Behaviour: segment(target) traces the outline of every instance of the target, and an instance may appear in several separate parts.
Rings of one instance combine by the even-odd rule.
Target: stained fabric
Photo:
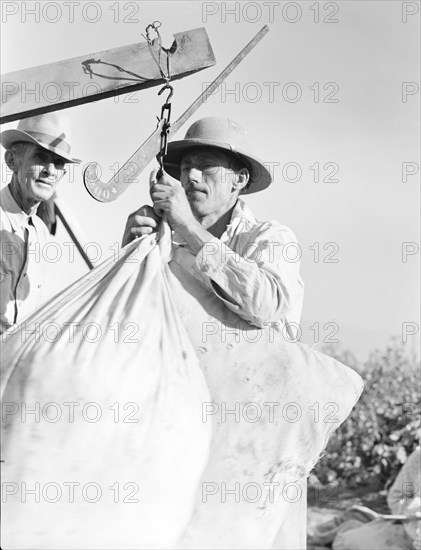
[[[65,549],[172,548],[191,516],[196,488],[208,456],[211,426],[201,422],[201,403],[210,399],[196,356],[173,304],[162,268],[161,252],[154,237],[146,237],[129,246],[115,263],[113,258],[78,281],[15,329],[3,345],[2,361],[3,403],[2,444],[3,517],[2,548]]]
[[[198,280],[189,268],[190,260],[180,256],[180,251],[165,268],[174,300],[200,361],[213,400],[204,410],[204,419],[213,424],[213,437],[209,460],[198,490],[195,512],[178,548],[305,549],[306,523],[306,478],[325,447],[329,437],[347,417],[362,391],[362,380],[356,372],[330,357],[292,340],[286,328],[275,324],[259,329],[239,317]],[[187,248],[182,254],[192,256]]]
[[[117,480],[122,484],[138,479],[146,497],[137,505],[114,507],[108,499],[91,507],[85,502],[70,506],[49,504],[48,520],[42,515],[47,506],[24,507],[12,494],[8,500],[4,519],[8,548],[18,548],[35,537],[39,548],[301,548],[305,543],[305,479],[326,445],[329,435],[344,421],[361,393],[361,377],[337,361],[291,340],[286,331],[270,325],[260,329],[239,316],[189,270],[191,252],[180,246],[170,261],[168,233],[157,242],[155,236],[138,239],[125,248],[117,262],[108,260],[57,297],[24,323],[26,334],[35,331],[22,345],[19,327],[4,346],[4,399],[12,407],[3,428],[4,480],[10,483],[52,479],[95,480],[107,487]],[[144,422],[131,425],[109,422],[101,426],[79,418],[79,423],[20,422],[21,403],[66,402],[98,402],[105,413],[113,403],[140,402]],[[72,341],[61,336],[36,337],[36,323],[43,324],[73,325]],[[115,339],[115,323],[119,323],[121,337],[126,323],[139,323],[138,343]],[[93,324],[87,333],[89,323],[96,323],[103,331],[100,339]]]

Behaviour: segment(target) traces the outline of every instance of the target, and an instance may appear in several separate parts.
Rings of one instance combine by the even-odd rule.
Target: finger
[[[148,205],[144,205],[143,207],[133,214],[135,214],[143,216],[150,217],[150,211],[152,210],[151,206]]]
[[[143,215],[147,217],[152,218],[158,223],[156,224],[160,223],[161,219],[155,212],[153,208],[153,206],[149,206],[149,205],[145,207],[145,212],[144,210]]]
[[[158,183],[164,186],[177,187],[181,186],[181,183],[177,180],[168,174],[164,173],[164,174],[158,181]]]
[[[151,189],[150,194],[152,200],[156,200],[160,198],[174,199],[180,194],[180,190],[178,190],[172,186],[168,186],[157,184]]]
[[[169,204],[167,201],[163,200],[159,200],[154,203],[154,209],[160,217],[161,218],[164,216],[166,211],[168,210]]]
[[[164,171],[159,172],[159,170],[156,176],[157,178],[157,183],[161,185],[175,187],[181,186],[181,184],[178,180],[174,178]]]
[[[158,180],[157,175],[160,169],[159,167],[154,169],[153,169],[150,174],[149,181],[151,187],[155,182],[156,184],[157,178]]]
[[[176,198],[177,196],[177,191],[172,188],[160,185],[156,185],[151,191],[150,195],[151,197],[154,202],[157,200],[162,199],[166,199],[170,200]]]
[[[156,228],[149,227],[145,226],[141,227],[135,227],[131,228],[130,233],[136,237],[142,236],[145,235],[150,234],[155,230],[156,232]]]
[[[155,205],[156,202],[160,200],[168,200],[172,197],[170,196],[169,196],[167,192],[155,192],[151,194],[152,199]]]
[[[161,183],[161,179],[158,183],[154,184],[151,190],[152,192],[154,191],[158,191],[167,192],[165,193],[171,192],[169,188],[169,187],[173,188],[174,186],[174,185],[170,183],[170,184]]]
[[[149,190],[151,198],[152,198],[152,194],[155,186],[157,183],[157,177],[158,173],[160,170],[160,168],[157,168],[151,171],[149,182]],[[156,211],[154,210],[156,215],[158,215]]]
[[[153,227],[151,228],[157,227],[158,223],[158,222],[155,218],[151,217],[136,215],[133,219],[137,226],[144,226]]]
[[[147,205],[143,205],[135,211],[130,214],[129,217],[130,218],[132,218],[137,215],[143,215],[146,213],[146,209],[149,207]]]

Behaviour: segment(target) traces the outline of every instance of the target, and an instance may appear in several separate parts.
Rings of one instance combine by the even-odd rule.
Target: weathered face
[[[47,200],[52,197],[59,182],[65,173],[65,160],[54,153],[36,145],[28,143],[16,149],[11,150],[12,157],[9,157],[9,165],[12,169],[14,173],[13,183],[17,195],[25,200],[25,203],[32,204]],[[12,167],[10,164],[11,159]]]
[[[213,147],[201,147],[188,150],[182,158],[180,166],[180,180],[189,201],[193,214],[200,217],[227,211],[235,202],[241,189],[247,184],[248,176],[248,170],[233,169],[233,160],[230,154]]]

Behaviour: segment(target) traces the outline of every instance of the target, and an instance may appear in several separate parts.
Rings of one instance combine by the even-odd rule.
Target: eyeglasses
[[[37,151],[34,155],[34,160],[38,163],[42,165],[48,165],[53,164],[57,170],[63,170],[66,163],[64,159],[58,156],[56,156],[51,153],[41,151]]]

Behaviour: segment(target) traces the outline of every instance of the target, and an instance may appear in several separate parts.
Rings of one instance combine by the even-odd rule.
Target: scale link
[[[146,27],[146,36],[143,35],[147,42],[152,57],[158,67],[165,84],[158,93],[159,96],[166,90],[170,90],[166,100],[161,109],[161,115],[158,121],[158,127],[163,120],[161,135],[160,148],[157,159],[161,169],[163,172],[163,157],[167,154],[168,142],[168,136],[170,132],[171,102],[174,90],[170,83],[171,79],[170,62],[170,52],[162,47],[162,40],[158,29],[163,25],[160,21],[155,21]],[[162,70],[161,63],[161,51],[165,51],[167,58],[167,74]],[[153,47],[155,39],[151,39],[150,32],[155,31],[159,47],[159,53],[157,58]]]

